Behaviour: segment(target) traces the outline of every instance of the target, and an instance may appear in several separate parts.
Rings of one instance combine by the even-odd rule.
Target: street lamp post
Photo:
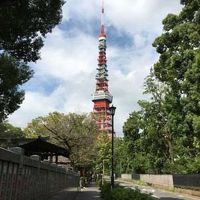
[[[112,158],[111,169],[111,189],[115,188],[114,187],[114,118],[116,107],[113,106],[113,104],[110,108],[110,113],[112,117],[112,156],[111,160]]]

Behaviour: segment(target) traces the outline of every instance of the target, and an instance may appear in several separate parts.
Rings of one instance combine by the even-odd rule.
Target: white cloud
[[[91,73],[95,67],[92,66],[96,59],[96,47],[98,43],[95,39],[90,36],[85,34],[78,30],[74,30],[74,36],[70,37],[66,36],[64,31],[59,30],[61,29],[56,28],[53,33],[49,36],[45,46],[42,51],[41,55],[42,59],[35,65],[36,69],[45,75],[49,75],[53,76],[62,80],[73,80],[77,74],[87,73]]]
[[[91,95],[94,91],[95,87],[95,78],[97,62],[98,48],[98,36],[94,36],[86,32],[83,27],[89,30],[95,29],[93,21],[100,19],[100,1],[78,0],[68,0],[63,9],[63,22],[62,29],[58,27],[47,37],[44,47],[41,52],[41,60],[36,63],[33,67],[35,71],[35,78],[31,81],[26,93],[25,99],[20,109],[10,116],[9,120],[14,124],[20,126],[24,126],[34,118],[55,111],[66,112],[88,112],[92,111]],[[161,21],[167,13],[180,11],[179,0],[125,0],[111,0],[105,1],[106,20],[107,30],[111,25],[116,31],[127,34],[132,40],[132,46],[124,47],[116,46],[108,46],[108,50],[107,54],[109,74],[109,88],[114,97],[114,105],[117,106],[116,115],[116,131],[118,135],[122,135],[122,125],[127,118],[129,113],[138,108],[137,101],[142,98],[142,89],[144,77],[146,77],[152,64],[156,62],[157,56],[151,45],[155,36],[160,34],[162,28]],[[45,92],[47,85],[42,84],[50,82],[55,79],[60,81],[49,92]],[[79,22],[76,26],[70,26],[74,21]],[[82,25],[80,28],[78,24]],[[126,40],[126,38],[121,39]]]

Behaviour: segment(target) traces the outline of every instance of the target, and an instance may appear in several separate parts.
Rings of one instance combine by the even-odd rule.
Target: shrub
[[[111,187],[109,183],[104,183],[101,189],[101,195],[103,200],[132,200],[130,199],[139,200],[154,200],[154,199],[151,195],[142,193],[137,189],[135,190],[129,189],[119,186],[118,185],[113,188],[113,190],[111,190]]]
[[[101,190],[101,196],[103,200],[111,200],[111,187],[109,183],[106,182],[102,185]]]
[[[100,174],[96,179],[96,184],[100,189],[102,187],[103,179],[103,178]]]
[[[80,186],[81,188],[86,186],[86,177],[82,176],[81,178],[80,176]]]

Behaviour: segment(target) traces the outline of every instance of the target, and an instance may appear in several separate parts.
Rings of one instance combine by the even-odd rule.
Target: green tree
[[[126,158],[127,161],[124,164],[124,172],[128,173],[129,172],[130,174],[130,170],[132,171],[139,172],[144,170],[142,169],[144,164],[139,158],[139,160],[136,158],[137,156],[140,152],[138,144],[140,143],[141,133],[140,135],[141,125],[141,113],[135,111],[130,114],[129,113],[129,117],[127,120],[124,124],[123,129],[124,135],[124,139],[122,145],[124,146],[124,150],[123,154],[127,155]]]
[[[199,102],[200,96],[200,71],[199,67],[200,61],[200,4],[199,0],[181,0],[183,8],[179,15],[170,14],[163,20],[164,30],[162,35],[155,39],[153,45],[160,55],[159,60],[153,67],[145,83],[145,93],[150,94],[151,98],[149,101],[138,101],[141,108],[140,113],[140,124],[138,124],[136,119],[130,116],[126,123],[124,128],[125,136],[134,134],[134,137],[130,139],[134,147],[138,141],[138,152],[134,156],[143,155],[146,159],[150,172],[163,173],[197,173],[200,171],[198,166],[199,162],[199,146],[200,136],[199,132],[200,122],[200,106]],[[134,138],[137,134],[138,129],[140,139]]]
[[[1,26],[0,33],[0,50],[8,53],[12,56],[19,60],[23,60],[27,62],[33,61],[34,62],[39,59],[39,51],[43,45],[43,40],[47,33],[51,32],[54,27],[60,22],[62,15],[61,16],[62,11],[61,9],[64,2],[63,0],[47,0],[43,1],[37,0],[5,0],[0,2],[0,22]]]
[[[29,69],[29,67],[25,64],[16,60],[9,56],[1,53],[0,58],[0,122],[1,124],[4,119],[6,119],[8,115],[12,113],[17,109],[18,109],[24,98],[24,91],[19,89],[20,86],[26,82],[32,77],[33,73],[33,71]]]
[[[21,128],[13,126],[12,124],[6,122],[4,123],[0,123],[0,137],[1,139],[5,139],[10,138],[10,139],[14,138],[18,138],[25,137],[25,135]]]
[[[12,139],[25,138],[25,134],[22,130],[21,128],[17,127],[14,126],[9,123],[5,122],[4,123],[0,123],[0,146],[4,148],[5,148],[9,147],[12,143],[11,141]]]
[[[149,146],[147,146],[152,144],[149,140],[148,142],[148,136],[144,136],[144,135],[142,124],[143,126],[142,112],[140,111],[137,112],[135,111],[130,114],[128,119],[127,120],[124,124],[123,128],[124,136],[124,145],[123,143],[124,149],[124,153],[126,156],[127,161],[126,161],[124,165],[125,169],[125,172],[129,172],[142,173],[146,172],[149,167],[149,156],[148,150]]]
[[[34,62],[39,59],[39,51],[43,45],[43,41],[47,33],[51,32],[54,27],[60,22],[62,16],[61,13],[61,9],[64,2],[63,0],[47,0],[43,1],[37,0],[5,0],[0,2],[0,75],[0,123],[10,114],[14,112],[17,108],[18,109],[24,98],[24,93],[19,87],[26,82],[31,78],[33,74],[32,70],[28,67],[26,63],[32,61]]]
[[[159,81],[167,85],[169,89],[165,94],[165,106],[168,132],[172,135],[175,140],[175,144],[174,147],[179,158],[175,158],[177,163],[183,156],[186,162],[185,166],[190,165],[190,163],[194,163],[197,152],[198,153],[194,146],[194,139],[196,135],[195,129],[198,117],[200,116],[200,107],[199,100],[200,96],[199,79],[200,75],[199,66],[200,29],[200,2],[196,0],[187,1],[185,0],[180,2],[183,4],[183,8],[179,15],[170,14],[163,20],[164,32],[161,36],[157,38],[153,44],[160,56],[159,61],[154,65],[155,75]]]
[[[111,140],[109,138],[107,133],[105,132],[100,132],[97,139],[96,144],[95,151],[96,149],[95,164],[95,172],[101,174],[103,173],[109,175],[111,167]]]
[[[26,135],[39,136],[49,136],[51,142],[58,144],[69,150],[70,154],[70,158],[72,165],[78,168],[82,167],[86,167],[93,166],[94,162],[95,152],[95,147],[97,135],[97,131],[95,122],[93,119],[92,115],[84,114],[80,114],[70,113],[66,115],[62,113],[55,112],[43,117],[39,117],[35,119],[26,127],[24,131]]]
[[[124,138],[120,138],[116,137],[114,140],[114,161],[115,165],[114,170],[116,174],[127,173],[132,173],[134,169],[134,164],[136,160],[135,160],[132,152],[130,152],[130,148],[133,143],[133,141],[128,140]]]
[[[187,134],[187,145],[192,147],[193,139],[193,135],[192,134],[194,129],[192,123],[191,114],[195,114],[199,116],[200,114],[198,102],[199,96],[199,88],[198,83],[199,79],[199,70],[195,61],[198,62],[197,58],[199,53],[200,39],[200,25],[199,27],[200,19],[200,2],[197,0],[193,0],[189,1],[180,1],[184,6],[180,14],[176,15],[169,14],[163,21],[164,27],[164,33],[159,37],[155,41],[153,45],[155,46],[157,51],[160,55],[159,61],[154,65],[155,75],[160,81],[168,85],[170,89],[166,96],[166,101],[169,101],[167,111],[171,116],[171,121],[169,124],[171,130],[177,134]],[[192,74],[196,74],[193,79]]]
[[[141,133],[142,145],[148,158],[147,158],[149,165],[149,172],[160,173],[164,173],[166,162],[173,163],[174,161],[174,145],[173,143],[174,139],[173,135],[168,126],[168,118],[166,110],[166,94],[170,88],[166,84],[161,82],[155,77],[154,70],[152,69],[149,76],[146,78],[145,85],[145,89],[144,93],[152,95],[150,101],[138,101],[141,108],[142,117],[141,128],[142,129]]]

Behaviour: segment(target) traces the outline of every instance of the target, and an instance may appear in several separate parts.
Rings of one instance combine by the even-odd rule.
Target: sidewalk
[[[81,189],[82,190],[78,192],[74,191],[64,190],[56,194],[54,197],[50,198],[50,200],[101,200],[100,195],[100,191],[97,186],[92,185],[91,186]]]

